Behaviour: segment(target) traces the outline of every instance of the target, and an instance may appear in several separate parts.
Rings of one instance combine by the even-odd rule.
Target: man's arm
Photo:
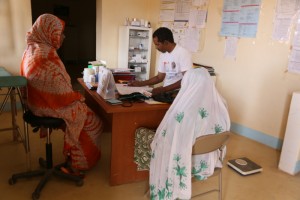
[[[143,81],[134,81],[127,84],[130,86],[140,86],[153,85],[163,82],[163,81],[165,77],[165,73],[163,73],[157,72],[159,73],[155,76],[147,80]]]
[[[158,94],[167,92],[172,91],[178,89],[180,89],[181,85],[181,81],[182,79],[172,84],[165,87],[158,87],[153,89],[152,92],[152,96],[154,96]],[[182,72],[183,76],[185,72]]]

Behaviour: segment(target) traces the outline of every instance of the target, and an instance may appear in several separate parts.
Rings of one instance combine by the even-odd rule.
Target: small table
[[[170,105],[168,104],[155,104],[155,105],[144,103],[135,103],[130,107],[124,107],[120,105],[111,105],[104,100],[96,91],[90,90],[88,88],[80,77],[77,81],[83,86],[85,99],[86,104],[96,113],[97,113],[104,122],[104,128],[111,130],[112,137],[111,146],[111,158],[110,181],[110,186],[118,185],[137,181],[146,180],[149,175],[149,171],[137,171],[137,166],[134,161],[134,156],[135,130],[140,127],[145,127],[155,129],[157,128],[164,116]]]
[[[27,80],[25,77],[21,76],[15,76],[11,74],[2,67],[0,67],[0,88],[6,88],[8,89],[6,94],[0,94],[1,95],[5,95],[5,97],[1,105],[0,110],[0,114],[2,113],[6,104],[8,100],[9,97],[10,99],[10,105],[12,121],[12,127],[4,128],[0,129],[0,131],[4,131],[11,130],[13,131],[13,140],[16,141],[20,138],[25,148],[26,153],[27,157],[27,167],[29,170],[30,166],[29,155],[30,150],[29,145],[29,139],[28,132],[24,130],[24,134],[21,134],[20,128],[19,127],[16,121],[17,113],[16,94],[19,98],[21,103],[22,108],[24,111],[24,106],[23,108],[24,103],[21,95],[20,88],[22,87],[26,87],[27,85]],[[24,123],[24,127],[25,129],[25,125]]]

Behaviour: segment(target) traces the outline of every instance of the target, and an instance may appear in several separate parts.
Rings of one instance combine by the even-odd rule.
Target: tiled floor
[[[263,172],[258,174],[247,176],[241,176],[225,165],[223,169],[223,200],[300,200],[300,174],[293,176],[278,170],[278,165],[280,152],[236,134],[232,134],[227,150],[226,160],[245,156],[255,161],[263,167]],[[40,198],[42,200],[64,200],[68,199],[77,200],[140,200],[147,199],[144,195],[147,185],[146,181],[111,187],[109,184],[109,175],[110,137],[110,133],[103,133],[101,138],[102,142],[102,157],[97,166],[88,172],[82,187],[78,187],[74,184],[54,177],[45,187],[42,192]],[[22,171],[26,169],[24,148],[21,143],[12,142],[11,131],[0,132],[0,156],[1,160],[0,169],[0,200],[29,200],[34,189],[40,178],[34,178],[26,180],[20,180],[14,185],[9,185],[8,180],[13,173]],[[31,157],[32,169],[38,168],[37,158],[44,155],[44,141],[37,135],[31,132],[30,135]],[[62,131],[54,131],[52,136],[54,163],[63,161],[62,151],[63,135]],[[0,128],[8,127],[11,121],[9,113],[2,113],[0,116]],[[211,183],[215,183],[214,179],[200,183],[194,190],[200,191],[205,190]],[[194,199],[208,200],[217,199],[217,194],[211,194]]]

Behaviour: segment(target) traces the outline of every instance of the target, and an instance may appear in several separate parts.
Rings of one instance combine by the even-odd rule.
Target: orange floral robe
[[[84,97],[78,92],[73,91],[70,78],[65,69],[64,65],[58,55],[57,50],[61,45],[64,36],[63,34],[65,23],[54,15],[48,14],[43,14],[37,19],[32,28],[26,35],[27,47],[24,53],[21,65],[21,74],[27,78],[28,82],[28,106],[33,113],[39,116],[50,116],[64,119],[66,126],[64,137],[64,154],[71,156],[72,167],[82,170],[87,170],[94,166],[100,158],[101,155],[99,138],[102,131],[102,122],[87,106],[84,102]]]

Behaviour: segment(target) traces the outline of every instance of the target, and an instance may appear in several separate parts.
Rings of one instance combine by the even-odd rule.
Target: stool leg
[[[46,151],[46,157],[47,169],[51,169],[53,166],[52,151],[52,144],[50,138],[50,128],[47,128],[47,136]]]
[[[52,170],[47,170],[45,174],[42,178],[39,183],[35,189],[35,190],[32,194],[32,196],[34,200],[39,198],[40,194],[40,193],[50,178],[53,172]]]

